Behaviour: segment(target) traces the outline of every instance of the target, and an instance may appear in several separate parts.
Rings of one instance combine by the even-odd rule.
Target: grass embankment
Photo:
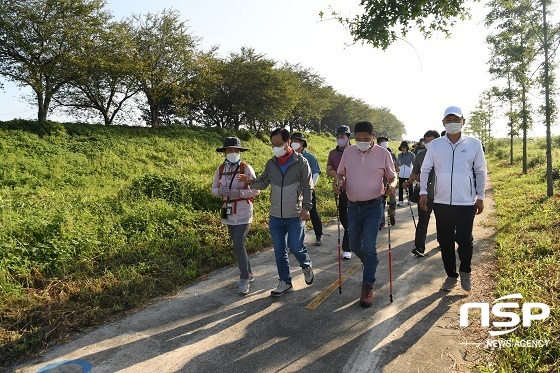
[[[225,229],[219,218],[220,201],[209,192],[214,171],[224,158],[214,151],[229,133],[218,130],[175,128],[152,129],[77,125],[52,125],[38,130],[33,123],[14,121],[0,125],[0,366],[8,366],[74,334],[140,307],[156,297],[172,293],[214,269],[234,264],[235,258]],[[271,244],[267,227],[269,190],[256,197],[255,216],[247,244],[248,251],[253,252]],[[242,156],[259,173],[272,154],[268,136],[240,133],[243,144],[251,149]],[[326,221],[336,213],[329,182],[324,175],[318,186],[318,209]],[[328,152],[335,143],[333,135],[309,135],[309,150],[318,156],[321,167],[325,169]]]
[[[515,347],[494,349],[495,361],[482,369],[486,371],[513,372],[556,372],[560,371],[560,230],[560,137],[554,137],[552,145],[554,166],[555,190],[553,197],[546,197],[546,152],[544,139],[530,140],[528,148],[528,171],[526,175],[522,175],[521,152],[521,142],[517,141],[514,147],[516,151],[513,165],[509,165],[509,141],[498,141],[495,145],[495,150],[488,155],[488,159],[497,214],[497,249],[496,254],[497,260],[496,287],[498,297],[514,293],[521,293],[524,299],[519,302],[539,302],[547,304],[551,310],[551,314],[546,320],[533,322],[531,327],[521,327],[511,334],[504,335],[505,339],[541,340],[546,339],[550,340],[550,346],[544,349],[536,348]]]

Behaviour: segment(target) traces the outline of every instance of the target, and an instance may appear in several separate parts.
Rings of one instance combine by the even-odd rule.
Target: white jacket
[[[446,135],[431,142],[421,168],[421,189],[420,194],[427,194],[427,182],[430,171],[433,167],[435,172],[434,185],[434,203],[450,205],[474,205],[476,199],[484,199],[487,167],[481,142],[469,136],[462,135],[454,145]]]

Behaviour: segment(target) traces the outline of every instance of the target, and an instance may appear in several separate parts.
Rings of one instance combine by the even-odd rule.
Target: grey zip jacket
[[[299,217],[302,208],[308,210],[312,210],[312,194],[313,186],[311,170],[307,161],[303,156],[293,151],[291,163],[287,166],[284,175],[275,155],[268,160],[262,175],[255,180],[251,185],[252,188],[262,190],[271,185],[270,202],[270,215],[279,218],[290,218]]]
[[[435,172],[434,187],[434,203],[450,205],[474,205],[477,198],[483,200],[485,195],[486,172],[487,166],[481,142],[469,136],[462,135],[454,145],[446,135],[433,140],[430,144],[421,167],[420,185],[421,185],[420,195],[427,194],[428,180],[430,171],[433,167]]]

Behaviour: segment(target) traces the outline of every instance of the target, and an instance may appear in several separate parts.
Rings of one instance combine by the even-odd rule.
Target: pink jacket
[[[219,167],[216,169],[212,185],[212,194],[218,197],[221,197],[219,191],[221,187],[229,187],[232,182],[231,190],[239,190],[240,194],[238,198],[235,198],[233,212],[227,219],[222,219],[222,224],[233,225],[249,224],[252,222],[253,214],[253,204],[249,198],[255,198],[260,192],[260,190],[252,189],[248,185],[237,180],[237,175],[228,175],[228,173],[233,173],[238,166],[233,167],[226,161],[221,180],[219,176]],[[255,173],[252,167],[247,163],[244,172],[245,175],[255,178]]]

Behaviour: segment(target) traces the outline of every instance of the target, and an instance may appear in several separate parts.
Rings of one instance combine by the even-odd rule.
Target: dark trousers
[[[425,245],[428,227],[430,219],[430,216],[432,212],[434,204],[432,199],[428,199],[427,206],[427,211],[421,210],[418,204],[418,220],[417,227],[415,233],[415,247],[422,252],[426,251],[425,250]]]
[[[322,226],[322,222],[318,213],[316,206],[316,195],[314,189],[312,192],[312,208],[310,211],[310,218],[316,237],[319,237],[323,235]]]
[[[475,206],[457,206],[434,203],[434,212],[436,219],[437,239],[441,249],[442,258],[445,270],[448,276],[458,278],[459,276],[456,270],[455,241],[458,245],[458,253],[460,261],[459,271],[467,273],[471,273],[471,263],[473,252],[473,238],[472,234],[475,211]]]
[[[399,178],[399,200],[400,202],[404,202],[403,193],[403,183],[409,179],[407,178]],[[408,194],[409,196],[412,195],[413,191],[413,187],[412,183],[409,183]]]
[[[348,225],[348,200],[347,195],[345,190],[341,190],[341,193],[338,198],[339,198],[338,212],[341,225],[343,226],[344,231],[342,245],[342,250],[345,252],[350,252],[349,244]]]

